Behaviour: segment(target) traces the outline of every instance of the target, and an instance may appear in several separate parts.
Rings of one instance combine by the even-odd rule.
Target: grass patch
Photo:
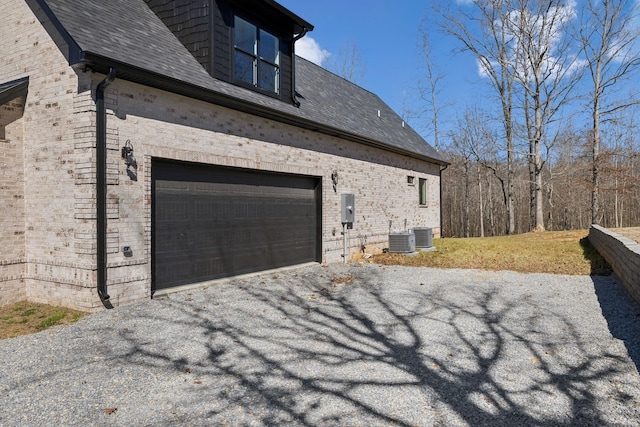
[[[374,256],[369,260],[382,264],[443,268],[466,268],[488,270],[509,270],[527,273],[544,273],[578,275],[611,275],[611,268],[608,264],[589,243],[586,230],[579,231],[535,232],[517,235],[482,238],[456,238],[434,239],[434,245],[438,250],[431,252],[421,252],[415,256],[409,256],[398,254],[382,254]]]
[[[47,305],[28,302],[21,302],[7,306],[0,307],[0,339],[10,338],[40,331],[47,329],[53,326],[75,323],[86,314],[82,312],[62,307],[55,307]]]

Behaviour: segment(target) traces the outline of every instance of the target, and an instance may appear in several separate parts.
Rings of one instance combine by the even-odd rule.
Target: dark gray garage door
[[[284,174],[275,174],[242,169],[159,161],[154,161],[152,167],[152,205],[153,289],[157,290],[268,269],[320,260],[320,209],[321,191],[319,178]]]

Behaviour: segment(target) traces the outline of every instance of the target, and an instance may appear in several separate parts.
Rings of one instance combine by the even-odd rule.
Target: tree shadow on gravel
[[[425,285],[428,278],[416,277],[414,282],[388,285],[378,269],[357,267],[343,270],[319,270],[320,274],[293,273],[235,283],[235,288],[218,293],[214,286],[205,292],[206,301],[180,293],[163,302],[157,313],[138,320],[148,326],[176,330],[162,342],[149,342],[134,330],[120,331],[121,350],[111,350],[118,363],[154,367],[186,378],[174,389],[170,414],[159,413],[154,425],[181,423],[201,425],[400,425],[539,426],[608,425],[607,404],[616,408],[639,397],[616,384],[619,377],[627,374],[629,365],[621,354],[589,342],[569,318],[528,294],[512,295],[501,286],[464,287],[455,285],[455,277],[449,283]]]

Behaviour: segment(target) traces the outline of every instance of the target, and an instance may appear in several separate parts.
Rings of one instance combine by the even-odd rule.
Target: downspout
[[[295,68],[296,70],[295,63],[295,43],[303,37],[308,33],[308,29],[305,27],[303,27],[302,32],[293,38],[292,43],[292,67],[291,90],[291,98],[293,103],[296,108],[300,108],[300,102],[296,98],[296,89]]]
[[[440,238],[444,238],[443,231],[443,195],[442,176],[442,172],[448,168],[448,165],[444,164],[446,165],[442,165],[439,169],[439,177],[440,181],[439,183],[440,201],[439,206],[440,204]]]
[[[106,124],[107,117],[104,96],[104,92],[109,85],[114,81],[116,74],[115,68],[110,67],[107,77],[99,83],[96,89],[96,210],[97,214],[96,219],[97,247],[97,292],[104,306],[108,309],[113,308],[107,290],[107,266],[106,262],[107,254],[107,215],[106,211],[107,199],[107,180],[106,165],[107,161]]]

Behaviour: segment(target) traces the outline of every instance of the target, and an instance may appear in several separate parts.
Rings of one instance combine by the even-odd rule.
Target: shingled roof
[[[35,11],[40,7],[67,45],[69,52],[64,52],[71,66],[88,66],[98,72],[106,73],[111,66],[117,70],[117,77],[290,124],[440,164],[446,164],[445,159],[376,95],[300,57],[295,57],[296,91],[300,103],[298,107],[213,78],[143,1],[137,0],[26,0]]]

